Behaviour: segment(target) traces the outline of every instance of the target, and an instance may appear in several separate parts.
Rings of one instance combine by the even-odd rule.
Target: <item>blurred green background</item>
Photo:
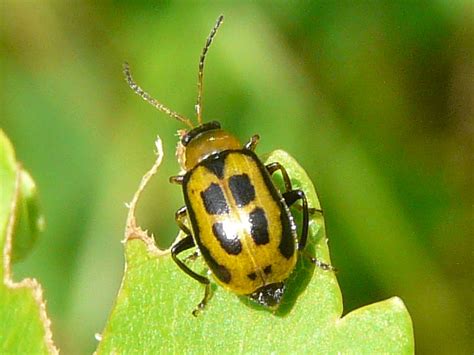
[[[219,13],[227,16],[205,63],[204,120],[217,119],[244,141],[254,133],[261,134],[260,154],[280,147],[295,156],[315,182],[324,209],[333,264],[339,269],[338,278],[343,292],[345,312],[398,294],[405,302],[413,318],[418,353],[472,353],[472,288],[472,151],[474,84],[474,8],[471,1],[381,1],[227,2],[25,1],[1,1],[1,126],[12,140],[18,155],[39,186],[48,228],[27,260],[14,266],[15,277],[34,276],[43,283],[56,343],[66,354],[79,354],[95,350],[94,334],[102,331],[117,292],[123,271],[122,236],[126,213],[125,202],[129,201],[140,179],[154,160],[154,139],[158,133],[164,141],[165,161],[139,208],[140,223],[154,233],[162,247],[169,245],[175,236],[174,211],[183,203],[179,187],[168,184],[168,177],[179,172],[174,155],[177,129],[182,127],[135,96],[122,79],[122,61],[129,60],[137,82],[167,106],[189,117],[194,117],[198,57],[206,37]]]

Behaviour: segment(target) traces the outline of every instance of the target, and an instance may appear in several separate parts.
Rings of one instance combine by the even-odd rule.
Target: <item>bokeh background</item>
[[[221,12],[227,16],[206,61],[204,115],[206,120],[217,119],[244,141],[254,133],[261,134],[260,153],[280,148],[292,153],[306,169],[317,187],[325,214],[333,264],[337,267],[346,311],[396,295],[404,300],[413,318],[417,353],[473,353],[472,151],[474,84],[474,7],[472,1],[305,1],[301,2],[93,1],[1,1],[1,125],[15,145],[18,156],[37,181],[48,226],[28,259],[14,266],[15,277],[34,276],[43,284],[57,344],[65,354],[91,353],[97,344],[94,335],[102,330],[120,284],[123,269],[122,236],[126,213],[125,202],[129,201],[141,177],[154,160],[154,140],[158,133],[162,137],[166,156],[161,171],[148,190],[139,210],[140,223],[154,233],[160,246],[167,247],[177,233],[173,213],[182,203],[180,189],[166,181],[179,170],[174,155],[178,123],[157,111],[131,92],[122,78],[122,61],[129,60],[138,83],[169,107],[189,117],[194,117],[198,57],[208,32]]]

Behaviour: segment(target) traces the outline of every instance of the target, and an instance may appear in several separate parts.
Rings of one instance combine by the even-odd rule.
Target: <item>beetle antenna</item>
[[[162,104],[152,97],[146,92],[137,84],[135,82],[131,74],[129,65],[126,61],[123,65],[123,70],[125,77],[125,79],[132,90],[143,99],[150,104],[159,110],[174,118],[190,127],[190,128],[194,128],[192,122],[187,118],[173,111]]]
[[[204,47],[201,54],[199,63],[198,80],[198,91],[197,102],[195,106],[198,122],[200,126],[202,123],[202,103],[203,81],[203,75],[205,58],[207,53],[218,30],[223,21],[224,17],[223,15],[220,15],[217,20],[207,39]]]

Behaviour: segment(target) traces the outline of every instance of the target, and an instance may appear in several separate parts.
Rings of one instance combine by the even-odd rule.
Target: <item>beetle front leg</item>
[[[172,246],[171,251],[171,255],[174,261],[180,268],[183,271],[191,277],[205,286],[205,293],[203,298],[201,301],[193,311],[192,314],[196,316],[203,310],[211,297],[210,281],[208,278],[198,274],[189,268],[183,261],[178,258],[178,255],[184,251],[196,247],[190,231],[188,227],[184,224],[183,219],[186,217],[187,213],[186,207],[182,206],[176,213],[176,221],[179,227],[186,235],[186,237],[182,239]]]
[[[244,149],[248,149],[249,150],[254,151],[260,139],[260,136],[257,134],[256,134],[252,136],[248,142],[244,145]]]
[[[174,184],[183,185],[184,175],[178,175],[176,176],[172,176],[169,178],[169,182]]]

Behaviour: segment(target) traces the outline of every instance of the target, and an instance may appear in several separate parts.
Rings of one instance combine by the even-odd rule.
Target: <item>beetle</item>
[[[193,312],[195,316],[205,307],[211,296],[210,279],[192,270],[178,255],[192,248],[196,248],[202,256],[218,284],[235,294],[248,296],[258,303],[271,309],[277,308],[285,291],[285,282],[295,268],[299,251],[303,251],[307,243],[310,209],[303,190],[293,188],[290,178],[284,166],[277,162],[264,165],[254,152],[260,137],[255,135],[243,146],[234,135],[222,129],[218,121],[202,123],[202,110],[203,72],[206,55],[223,20],[222,14],[210,32],[200,57],[198,75],[198,91],[196,109],[198,125],[194,126],[191,120],[171,110],[152,97],[134,82],[128,63],[124,63],[125,79],[133,91],[154,107],[188,126],[189,130],[181,131],[178,148],[185,174],[171,177],[170,182],[181,185],[186,205],[176,211],[175,219],[178,226],[186,235],[171,246],[171,255],[176,264],[187,274],[205,286],[204,296]],[[301,200],[302,218],[301,235],[297,237],[297,227],[289,207]],[[273,182],[271,176],[278,171],[282,174],[285,189],[282,193]],[[325,270],[332,270],[331,266],[311,257],[311,261]],[[192,227],[186,224],[187,219]]]

